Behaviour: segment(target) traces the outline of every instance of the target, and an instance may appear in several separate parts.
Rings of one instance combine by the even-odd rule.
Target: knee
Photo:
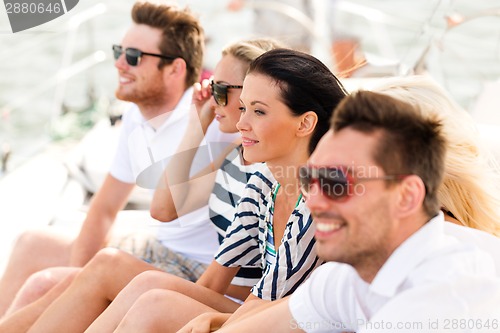
[[[16,240],[14,248],[19,251],[20,250],[29,250],[41,244],[44,244],[50,236],[48,233],[40,230],[29,230],[22,233]]]
[[[40,297],[44,294],[59,282],[55,278],[51,273],[50,269],[46,269],[35,273],[29,276],[19,293],[25,298],[29,298],[31,299]]]
[[[146,292],[139,297],[134,303],[121,322],[118,328],[130,331],[146,331],[151,332],[166,329],[160,325],[161,321],[166,319],[168,321],[175,316],[175,311],[163,311],[163,309],[173,309],[176,305],[176,297],[179,293],[167,290],[154,289]],[[159,319],[161,315],[162,320]]]
[[[151,289],[140,296],[135,303],[135,305],[139,306],[159,308],[166,305],[166,303],[173,303],[174,306],[179,295],[179,293],[170,290],[158,289]]]
[[[66,257],[69,252],[72,243],[71,238],[66,235],[57,233],[50,230],[38,229],[40,230],[29,230],[24,232],[17,238],[13,249],[14,253],[28,255],[30,260],[38,259],[42,256],[48,256],[46,255],[57,256],[61,258]],[[65,265],[61,262],[53,265],[54,266]],[[38,255],[36,257],[32,256],[34,252]]]
[[[99,251],[91,260],[88,265],[96,268],[104,269],[108,271],[113,268],[123,264],[126,260],[129,255],[123,251],[113,248],[104,248]]]
[[[26,281],[22,289],[34,294],[42,294],[50,289],[60,282],[66,279],[73,279],[78,273],[82,269],[74,267],[57,267],[53,268],[48,268],[32,274]]]
[[[59,272],[55,272],[53,269],[49,268],[32,274],[28,278],[23,285],[19,291],[17,295],[14,303],[18,306],[22,306],[30,303],[46,294],[52,288],[65,278],[73,274],[69,270],[67,274],[60,274]]]
[[[130,284],[135,288],[141,290],[151,290],[157,288],[168,290],[177,290],[179,283],[180,278],[170,274],[164,272],[149,270],[141,273],[135,277],[133,279]]]
[[[51,268],[40,271],[30,275],[16,295],[15,299],[13,301],[8,313],[11,313],[39,299],[47,293],[62,281],[66,279],[70,281],[74,278],[79,271],[79,268],[61,267]]]

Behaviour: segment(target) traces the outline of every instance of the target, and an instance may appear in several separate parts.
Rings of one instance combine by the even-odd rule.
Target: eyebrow
[[[250,102],[250,105],[253,106],[257,104],[261,104],[265,106],[269,107],[269,105],[261,101],[258,100]],[[245,104],[240,98],[240,103],[244,105]]]
[[[253,101],[249,104],[252,106],[256,105],[257,104],[261,104],[269,107],[269,105],[261,101],[256,100],[258,101]]]

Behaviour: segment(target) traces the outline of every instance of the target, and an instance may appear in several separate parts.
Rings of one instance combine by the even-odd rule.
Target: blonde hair
[[[472,117],[453,100],[444,89],[428,76],[410,76],[384,79],[372,89],[417,106],[423,114],[432,115],[440,114],[443,124],[443,131],[447,140],[447,150],[445,162],[445,171],[443,183],[438,192],[438,198],[443,209],[452,213],[455,218],[463,225],[485,231],[500,237],[500,174],[498,165],[493,156],[483,145],[479,137],[479,133]]]
[[[222,56],[230,55],[234,57],[247,65],[247,69],[252,61],[264,53],[273,49],[286,47],[283,43],[271,38],[257,38],[253,39],[244,40],[232,43],[223,48],[222,52]],[[241,73],[246,76],[246,70],[245,73]]]

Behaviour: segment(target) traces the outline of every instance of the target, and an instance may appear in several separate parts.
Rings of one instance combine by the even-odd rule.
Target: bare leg
[[[115,249],[107,248],[98,252],[77,276],[67,290],[51,304],[35,323],[29,332],[76,332],[85,330],[92,322],[109,304],[116,296],[136,275],[147,270],[155,270],[156,268],[126,253]]]
[[[6,317],[23,307],[39,299],[55,286],[74,272],[79,272],[82,268],[72,267],[52,267],[35,273],[30,276],[23,285],[15,297],[11,305],[5,314]]]
[[[46,231],[30,231],[22,234],[17,241],[10,257],[3,276],[0,281],[0,317],[5,313],[17,293],[23,284],[30,275],[45,268],[57,266],[67,266],[69,263],[69,256],[71,244],[71,238]]]
[[[64,292],[81,268],[73,268],[73,271],[66,271],[66,277],[49,291],[40,298],[10,315],[3,318],[0,322],[0,332],[4,332],[17,333],[26,332],[48,306],[59,296]]]
[[[156,272],[150,271],[141,274],[132,280],[132,281],[116,298],[101,316],[100,315],[88,329],[87,333],[93,332],[97,333],[106,332],[112,332],[118,325],[128,311],[141,295],[152,289],[162,289],[176,291],[219,311],[231,313],[237,309],[240,305],[222,295],[212,290],[191,282],[163,272]]]
[[[120,333],[135,332],[176,332],[192,319],[205,312],[216,312],[216,310],[187,296],[173,291],[156,289],[149,291],[141,296],[134,304],[123,319],[115,331]]]

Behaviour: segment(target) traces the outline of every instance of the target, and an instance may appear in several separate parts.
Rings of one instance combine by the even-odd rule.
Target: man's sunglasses
[[[228,85],[216,83],[212,80],[210,83],[211,87],[211,92],[218,106],[226,106],[228,102],[228,89],[240,89],[244,87],[241,85]]]
[[[112,47],[114,58],[117,61],[124,51],[125,52],[125,58],[128,65],[133,66],[139,66],[141,59],[144,55],[157,57],[169,60],[173,60],[180,57],[172,56],[167,56],[159,54],[149,53],[141,51],[135,48],[127,48],[124,50],[121,45],[113,45]]]
[[[382,180],[390,181],[401,180],[409,175],[389,175],[378,177],[358,177],[354,178],[348,171],[347,167],[325,167],[303,166],[299,168],[299,173],[298,177],[302,193],[306,198],[311,195],[313,190],[320,190],[322,194],[328,197],[329,199],[337,201],[341,200],[345,201],[350,197],[354,195],[362,195],[365,191],[364,187],[358,187],[359,183],[367,181]],[[312,186],[316,183],[318,186],[314,187]]]

